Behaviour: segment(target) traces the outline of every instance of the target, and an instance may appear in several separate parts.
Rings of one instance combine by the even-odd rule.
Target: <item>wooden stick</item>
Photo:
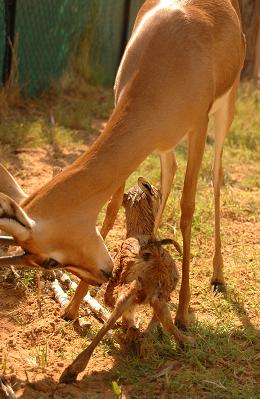
[[[65,293],[60,285],[59,281],[56,279],[52,282],[51,287],[55,295],[55,298],[60,305],[63,306],[67,305],[69,301],[68,295]]]
[[[64,285],[66,289],[70,289],[71,287],[72,280],[71,280],[69,276],[60,270],[56,270],[55,273],[56,277],[62,285],[63,287]]]
[[[100,319],[104,322],[105,322],[109,319],[110,315],[110,312],[99,303],[95,298],[94,298],[90,296],[89,291],[83,299],[83,301],[87,303],[91,311]]]
[[[100,319],[104,322],[106,322],[110,316],[110,312],[106,309],[94,298],[88,292],[83,299],[84,302],[87,303],[87,304],[92,312]],[[77,286],[77,284],[73,281],[69,279],[71,281],[70,286],[71,289],[76,290]]]
[[[55,297],[59,303],[63,306],[67,304],[69,301],[67,294],[65,293],[61,287],[59,282],[58,279],[62,282],[64,282],[70,286],[68,287],[76,291],[77,285],[77,283],[71,280],[66,274],[59,271],[57,275],[57,277],[52,284],[52,288],[55,294]],[[110,316],[110,312],[104,307],[94,298],[88,292],[84,298],[83,299],[84,302],[88,305],[90,309],[95,315],[97,317],[103,321],[104,322],[106,322]]]

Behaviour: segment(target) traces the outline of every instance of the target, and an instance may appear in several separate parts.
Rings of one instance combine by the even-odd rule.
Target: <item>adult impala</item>
[[[214,113],[215,129],[215,153],[213,179],[215,202],[215,248],[212,283],[216,287],[224,283],[220,236],[220,176],[223,141],[233,119],[235,98],[245,51],[245,45],[237,0],[147,0],[138,14],[133,32],[120,65],[115,84],[116,106],[102,134],[89,150],[52,180],[19,204],[2,194],[0,198],[0,228],[12,236],[25,252],[22,257],[7,260],[11,264],[40,265],[48,267],[57,261],[85,281],[80,284],[75,297],[67,310],[67,315],[72,318],[76,316],[79,303],[89,284],[98,284],[105,281],[112,268],[113,262],[96,227],[97,215],[104,204],[112,194],[107,217],[101,232],[104,237],[112,224],[121,200],[125,180],[152,151],[158,152],[161,160],[161,187],[163,194],[162,212],[169,193],[176,168],[174,148],[186,135],[188,140],[188,158],[181,203],[181,217],[180,226],[183,237],[182,277],[176,323],[186,327],[190,295],[189,276],[191,225],[194,210],[197,181],[205,144],[209,112]],[[0,262],[6,264],[6,259]]]

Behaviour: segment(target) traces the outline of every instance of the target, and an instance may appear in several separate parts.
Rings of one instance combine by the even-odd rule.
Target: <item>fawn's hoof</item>
[[[185,336],[185,339],[184,344],[187,345],[192,346],[190,347],[195,347],[196,345],[196,339],[190,336]]]
[[[211,291],[214,293],[226,292],[226,289],[225,284],[222,283],[216,280],[211,282]]]
[[[59,381],[59,383],[71,384],[76,382],[77,376],[77,374],[69,372],[68,369],[65,369],[63,373],[61,375]]]
[[[193,337],[187,336],[185,336],[185,340],[184,338],[180,343],[179,341],[179,345],[181,349],[181,350],[185,350],[185,348],[190,347],[195,347],[196,345],[196,341]]]
[[[139,339],[141,335],[139,328],[132,326],[127,330],[126,339],[129,343],[137,342]]]

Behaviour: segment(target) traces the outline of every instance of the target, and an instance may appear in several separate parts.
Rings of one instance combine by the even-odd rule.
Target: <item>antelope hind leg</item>
[[[239,84],[239,79],[237,79],[228,95],[224,99],[220,107],[214,114],[215,151],[213,174],[214,200],[215,216],[215,230],[214,232],[215,248],[213,260],[213,274],[211,280],[211,284],[213,292],[221,291],[225,291],[225,283],[223,271],[223,257],[221,251],[220,219],[220,191],[222,180],[222,156],[224,141],[233,119],[235,108],[235,102],[238,84]]]

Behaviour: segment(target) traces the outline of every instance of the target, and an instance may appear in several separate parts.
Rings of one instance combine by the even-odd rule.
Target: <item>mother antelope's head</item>
[[[7,195],[0,193],[0,229],[10,236],[0,236],[0,242],[10,245],[20,246],[25,252],[21,255],[0,257],[0,265],[15,265],[23,267],[41,267],[48,270],[53,269],[62,268],[69,271],[88,283],[94,285],[100,285],[108,279],[112,271],[113,266],[113,262],[101,237],[98,231],[93,224],[93,228],[89,229],[80,229],[74,226],[70,225],[70,220],[67,220],[66,225],[61,224],[61,226],[52,219],[43,221],[33,220],[19,204]]]

